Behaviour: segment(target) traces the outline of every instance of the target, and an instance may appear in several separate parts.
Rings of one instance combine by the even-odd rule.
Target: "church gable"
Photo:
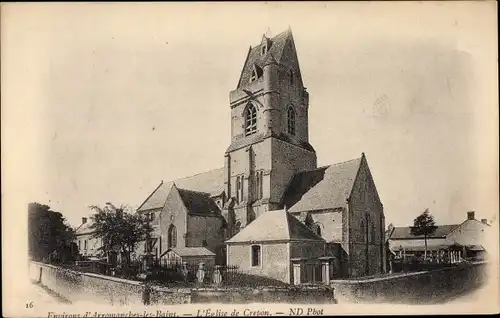
[[[180,218],[185,219],[188,212],[188,210],[184,203],[184,202],[177,186],[173,183],[170,191],[168,195],[162,211],[162,220],[166,221],[166,223],[173,223]]]
[[[356,176],[355,182],[353,185],[350,197],[366,202],[371,202],[375,204],[381,204],[380,198],[379,196],[365,156],[363,153],[360,163],[359,170]]]

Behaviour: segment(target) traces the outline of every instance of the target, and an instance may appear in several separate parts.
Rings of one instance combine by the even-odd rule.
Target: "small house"
[[[161,256],[161,262],[168,265],[171,264],[181,264],[185,262],[189,265],[194,266],[203,263],[209,267],[213,267],[215,263],[216,254],[204,247],[177,247],[167,249]]]
[[[321,280],[321,270],[322,260],[325,255],[326,244],[325,240],[312,231],[295,217],[283,209],[274,211],[268,211],[264,213],[226,242],[227,248],[227,264],[231,266],[238,266],[239,270],[247,274],[272,278],[287,283],[306,282],[310,280]]]

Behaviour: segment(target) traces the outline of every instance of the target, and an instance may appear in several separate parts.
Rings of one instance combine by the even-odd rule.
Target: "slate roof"
[[[398,252],[403,250],[408,252],[419,251],[424,251],[425,247],[424,244],[422,244],[417,246],[411,245],[399,244],[391,247],[390,250],[393,252]],[[443,244],[433,244],[432,240],[428,242],[427,247],[427,251],[431,251],[444,250],[448,249],[451,245]]]
[[[310,143],[288,135],[283,133],[277,134],[267,135],[267,133],[261,132],[262,133],[257,133],[250,136],[247,136],[238,140],[233,141],[227,149],[225,153],[247,146],[252,145],[265,139],[265,138],[272,137],[282,141],[287,142],[305,149],[312,152],[315,152],[315,150]]]
[[[220,208],[217,205],[214,200],[210,198],[210,194],[182,189],[178,189],[179,194],[181,198],[189,213],[195,214],[218,213],[220,212]]]
[[[248,53],[247,58],[240,77],[237,88],[239,88],[249,83],[250,78],[254,65],[256,65],[262,68],[264,65],[269,54],[278,62],[279,64],[286,44],[288,40],[292,38],[291,29],[283,32],[270,39],[271,45],[268,49],[268,51],[265,55],[261,55],[261,52],[260,52],[262,44],[250,48]]]
[[[410,227],[395,227],[390,238],[391,240],[398,239],[423,239],[424,235],[415,236],[411,235],[411,231]],[[427,236],[427,238],[444,238],[457,227],[460,225],[458,223],[453,225],[442,225],[437,227],[436,231],[431,235]]]
[[[215,256],[215,254],[206,248],[204,247],[178,247],[174,248],[170,248],[165,252],[161,255],[164,256],[167,252],[171,251],[181,257],[200,256]]]
[[[93,231],[94,230],[89,227],[91,226],[93,222],[90,220],[87,221],[87,222],[80,225],[75,231],[75,235],[79,235],[92,233]]]
[[[162,208],[164,205],[171,188],[174,183],[180,189],[188,190],[206,193],[212,195],[212,196],[219,195],[224,191],[224,169],[222,168],[217,169],[180,179],[165,183],[161,183],[145,201],[141,205],[137,210],[139,212],[154,209]]]
[[[307,211],[329,209],[343,207],[349,197],[363,157],[323,167],[310,171],[302,172],[295,175],[287,189],[286,193],[283,200],[283,204],[287,207],[288,211],[293,212]]]
[[[284,210],[276,210],[274,211],[268,211],[264,213],[244,228],[237,234],[227,241],[225,243],[242,243],[254,241],[256,242],[277,241],[304,240],[325,241],[313,232],[296,218]]]

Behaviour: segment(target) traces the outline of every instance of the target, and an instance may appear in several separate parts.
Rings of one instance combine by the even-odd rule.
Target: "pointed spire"
[[[272,38],[272,34],[270,26],[268,26],[268,30],[265,32],[264,36],[269,39],[270,38]]]

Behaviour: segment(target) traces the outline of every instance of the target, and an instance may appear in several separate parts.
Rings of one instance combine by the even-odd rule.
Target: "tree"
[[[49,206],[34,202],[28,205],[28,253],[33,260],[40,261],[47,259],[56,260],[60,262],[69,262],[74,260],[78,254],[78,250],[76,246],[73,242],[74,238],[74,232],[72,228],[66,224],[66,221],[62,214],[51,210]]]
[[[122,205],[118,208],[108,202],[103,208],[95,205],[89,208],[95,212],[91,217],[93,223],[89,226],[94,231],[92,235],[95,238],[100,238],[102,241],[102,245],[100,248],[105,254],[118,251],[125,255],[125,264],[130,266],[130,254],[135,250],[136,244],[149,238],[153,230],[148,219],[138,214],[132,212],[128,206]]]
[[[436,231],[437,227],[435,224],[434,217],[430,213],[428,208],[424,212],[414,219],[414,224],[411,228],[411,235],[416,236],[424,235],[424,242],[425,246],[424,253],[424,259],[427,259],[427,236],[432,234]]]

